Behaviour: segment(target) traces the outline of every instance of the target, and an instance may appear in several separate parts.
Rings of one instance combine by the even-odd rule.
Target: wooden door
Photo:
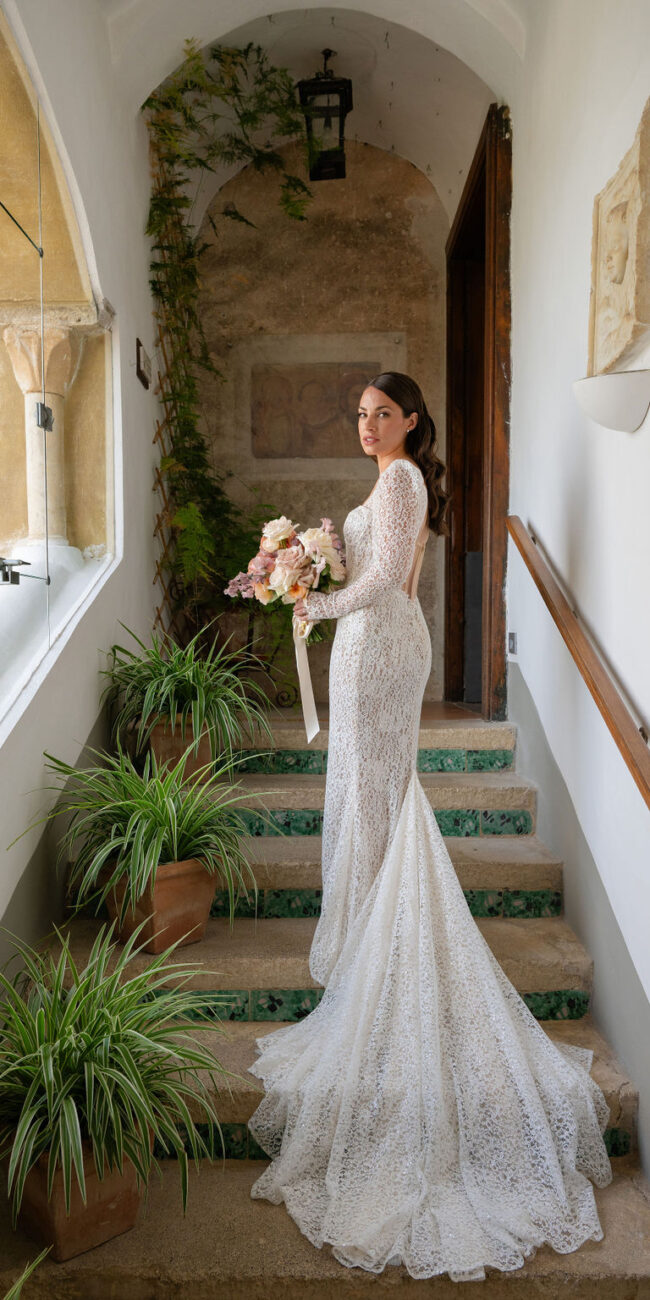
[[[510,290],[511,131],[508,109],[491,104],[447,242],[447,486],[452,498],[450,513],[451,531],[447,554],[445,664],[445,699],[475,704],[485,718],[500,719],[507,717],[505,592],[509,474]]]

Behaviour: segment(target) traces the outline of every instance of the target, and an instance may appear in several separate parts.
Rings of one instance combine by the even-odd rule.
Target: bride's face
[[[370,386],[363,393],[360,399],[358,421],[359,435],[362,446],[367,455],[382,457],[402,450],[408,430],[413,427],[417,421],[416,415],[405,416],[401,407],[382,391]]]

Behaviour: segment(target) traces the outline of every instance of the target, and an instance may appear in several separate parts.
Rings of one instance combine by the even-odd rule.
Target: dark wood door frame
[[[447,581],[445,626],[445,700],[463,698],[465,592],[464,588],[465,510],[466,487],[464,450],[467,436],[467,383],[463,315],[458,306],[467,283],[464,253],[470,227],[475,240],[477,215],[484,221],[484,295],[482,473],[482,630],[481,713],[489,720],[507,717],[506,674],[506,619],[505,590],[508,534],[506,524],[509,502],[509,447],[511,363],[510,220],[512,183],[510,118],[508,108],[491,104],[446,245],[447,265],[447,487],[451,494],[451,534],[447,550]]]

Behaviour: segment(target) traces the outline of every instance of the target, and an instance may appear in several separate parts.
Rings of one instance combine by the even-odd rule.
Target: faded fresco
[[[251,423],[253,456],[260,458],[283,458],[363,457],[357,430],[357,414],[360,397],[369,380],[381,371],[380,361],[365,362],[253,365],[251,379]]]

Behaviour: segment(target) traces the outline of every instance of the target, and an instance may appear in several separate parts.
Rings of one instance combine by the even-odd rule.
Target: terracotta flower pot
[[[134,908],[129,908],[119,929],[120,942],[126,942],[140,922],[149,918],[139,937],[139,944],[143,943],[145,951],[153,954],[160,953],[172,943],[182,939],[180,946],[197,942],[204,937],[215,892],[215,880],[198,858],[162,864],[158,867],[153,888],[149,886]],[[125,883],[119,882],[106,899],[110,920],[118,918],[126,888]],[[111,872],[107,868],[104,881]]]
[[[179,722],[172,733],[170,720],[167,719],[156,724],[151,733],[149,740],[149,746],[159,764],[165,761],[176,763],[193,743],[194,735],[191,721],[187,721],[184,740]],[[211,751],[208,733],[204,730],[201,736],[197,753],[189,756],[185,768],[185,775],[190,776],[200,768],[211,762]]]
[[[135,1166],[125,1157],[122,1171],[105,1169],[104,1178],[100,1180],[95,1167],[90,1144],[84,1142],[84,1170],[87,1200],[85,1205],[74,1173],[71,1188],[70,1216],[66,1214],[62,1171],[59,1166],[55,1175],[51,1200],[47,1196],[47,1178],[48,1152],[43,1153],[26,1177],[18,1223],[43,1243],[54,1246],[50,1255],[58,1262],[65,1261],[131,1229],[135,1225],[145,1186],[138,1189]]]

